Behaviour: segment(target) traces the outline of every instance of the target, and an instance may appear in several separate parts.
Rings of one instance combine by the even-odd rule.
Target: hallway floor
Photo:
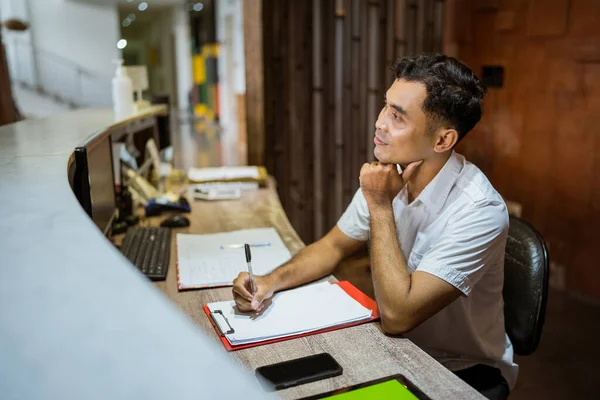
[[[511,400],[532,399],[589,399],[600,398],[598,391],[598,363],[600,359],[600,306],[592,305],[576,299],[562,292],[550,291],[545,324],[540,345],[533,355],[521,357],[517,356],[516,361],[520,366],[518,381],[510,397]]]

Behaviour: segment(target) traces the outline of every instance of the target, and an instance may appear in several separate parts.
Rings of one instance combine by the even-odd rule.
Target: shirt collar
[[[414,201],[420,201],[430,208],[433,213],[438,213],[443,206],[462,169],[463,163],[461,157],[453,151],[451,155],[445,164],[432,181],[428,184]],[[407,190],[405,185],[399,196],[407,203]]]

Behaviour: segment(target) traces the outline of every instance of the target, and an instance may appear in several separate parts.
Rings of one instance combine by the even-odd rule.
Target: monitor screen
[[[105,138],[97,142],[92,146],[87,146],[86,151],[89,182],[91,213],[92,219],[101,231],[106,234],[110,231],[110,229],[117,205],[116,205],[114,181],[112,154],[110,136],[106,136]]]

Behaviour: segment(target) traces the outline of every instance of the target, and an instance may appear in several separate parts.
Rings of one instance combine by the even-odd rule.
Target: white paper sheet
[[[258,342],[295,335],[369,319],[372,315],[372,311],[364,307],[337,285],[325,282],[277,293],[272,299],[272,303],[260,314],[239,312],[235,306],[234,300],[207,304],[211,313],[219,309],[223,314],[222,318],[218,313],[215,319],[223,331],[227,331],[230,326],[236,331],[225,336],[231,345],[239,345]]]
[[[189,168],[188,173],[188,179],[193,182],[211,181],[220,180],[247,179],[259,179],[259,169],[255,166],[242,166],[240,167],[225,167],[203,168]]]
[[[253,274],[262,275],[267,274],[290,259],[291,255],[289,251],[274,228],[260,228],[205,235],[183,234],[177,234],[177,256],[179,288],[185,289],[220,286],[231,286],[234,279],[243,271],[247,271],[247,265],[243,246],[236,248],[228,248],[232,245],[242,245],[247,242],[251,246]],[[264,244],[269,242],[268,246],[253,247],[252,244]]]

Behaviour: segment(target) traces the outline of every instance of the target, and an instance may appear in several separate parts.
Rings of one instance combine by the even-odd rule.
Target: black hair
[[[393,63],[396,79],[402,79],[408,81],[420,82],[426,86],[427,96],[423,104],[423,110],[425,114],[432,118],[436,128],[441,125],[457,130],[459,142],[478,122],[483,114],[483,99],[487,90],[471,69],[454,58],[439,53],[437,54],[424,54],[416,56],[408,56],[400,58]]]

